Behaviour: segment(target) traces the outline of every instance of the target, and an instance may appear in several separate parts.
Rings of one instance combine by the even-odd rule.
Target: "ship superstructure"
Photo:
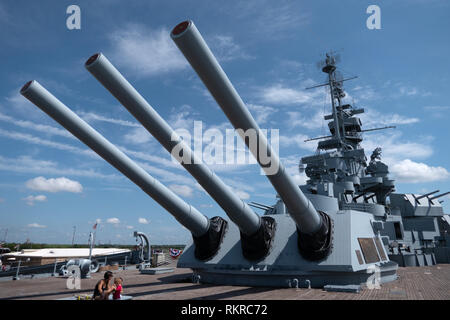
[[[355,108],[350,104],[342,102],[345,96],[343,82],[357,77],[343,79],[337,71],[337,59],[330,52],[322,63],[322,71],[327,74],[328,82],[308,89],[325,86],[329,88],[331,104],[331,114],[325,115],[323,120],[328,120],[328,127],[330,135],[306,140],[306,141],[319,140],[316,154],[301,158],[299,169],[305,172],[309,180],[301,188],[305,193],[326,195],[338,199],[340,210],[357,210],[373,214],[375,219],[374,224],[381,235],[384,243],[389,252],[391,260],[397,261],[401,266],[422,265],[429,265],[437,263],[446,263],[450,261],[448,232],[449,226],[449,216],[444,214],[442,204],[438,199],[450,192],[438,194],[439,190],[421,195],[395,193],[395,182],[389,175],[389,166],[381,161],[382,148],[377,147],[368,159],[361,145],[364,132],[393,128],[392,126],[362,130],[362,121],[358,116],[366,111],[362,108]]]

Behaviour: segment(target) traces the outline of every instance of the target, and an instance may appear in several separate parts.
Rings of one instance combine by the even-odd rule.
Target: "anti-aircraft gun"
[[[87,60],[85,66],[102,84],[180,163],[221,207],[232,223],[220,217],[208,218],[180,198],[145,171],[35,81],[30,81],[22,88],[21,93],[131,180],[169,212],[192,233],[193,242],[184,250],[177,266],[191,268],[197,281],[209,283],[261,286],[313,286],[360,284],[368,280],[375,270],[380,283],[396,279],[397,265],[389,261],[380,237],[374,232],[372,214],[355,210],[342,210],[336,198],[330,195],[307,192],[295,184],[217,61],[192,21],[184,21],[176,26],[171,33],[172,38],[217,102],[260,165],[279,196],[280,201],[262,216],[258,215],[206,166],[109,61],[103,54],[95,54]]]
[[[444,213],[439,198],[449,194],[450,192],[438,194],[439,189],[422,195],[394,193],[390,194],[390,205],[391,215],[385,221],[384,229],[381,233],[389,239],[389,252],[390,258],[401,266],[427,266],[439,263],[450,263],[450,238],[448,232],[450,229],[450,222],[449,215]]]
[[[138,257],[137,258],[139,266],[139,269],[145,269],[145,268],[150,266],[151,264],[151,249],[150,245],[149,240],[145,233],[137,231],[134,231],[133,235],[139,243],[137,253]]]

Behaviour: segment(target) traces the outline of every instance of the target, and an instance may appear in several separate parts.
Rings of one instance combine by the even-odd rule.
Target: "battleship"
[[[210,218],[186,202],[148,173],[49,92],[35,80],[27,82],[20,91],[22,95],[46,113],[137,185],[171,214],[192,234],[192,240],[179,259],[177,267],[192,269],[192,282],[238,286],[342,289],[363,284],[384,284],[397,280],[399,266],[431,266],[438,263],[448,263],[450,259],[449,219],[438,199],[449,193],[431,192],[423,195],[395,193],[394,180],[390,179],[388,166],[381,161],[381,148],[373,151],[369,163],[361,145],[363,133],[384,128],[362,129],[361,120],[355,116],[365,111],[344,103],[343,79],[338,76],[336,58],[330,53],[326,57],[321,70],[328,75],[328,82],[319,86],[329,86],[331,101],[331,114],[324,117],[328,122],[330,135],[313,139],[319,140],[316,154],[302,158],[298,169],[309,178],[305,185],[298,186],[286,171],[282,163],[192,21],[188,20],[176,25],[170,36],[216,101],[237,132],[254,131],[258,148],[253,148],[245,134],[241,136],[277,193],[277,202],[272,205],[244,202],[217,176],[204,164],[148,102],[136,90],[102,53],[95,54],[86,61],[85,67],[144,127],[169,152],[181,144],[182,151],[178,160],[223,210],[228,219],[218,216]],[[269,165],[261,155],[260,150],[270,157]],[[263,209],[264,215],[257,214],[251,207]]]

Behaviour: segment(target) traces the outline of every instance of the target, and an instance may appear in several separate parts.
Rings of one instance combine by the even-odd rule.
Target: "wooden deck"
[[[236,286],[221,286],[201,284],[194,284],[190,282],[191,271],[187,269],[175,269],[175,273],[151,275],[141,275],[138,270],[115,271],[115,275],[124,278],[124,294],[133,296],[134,300],[148,299],[155,300],[215,299],[288,300],[422,300],[450,300],[450,264],[445,264],[428,267],[419,267],[398,268],[399,280],[382,285],[381,289],[370,290],[365,288],[359,293],[327,292],[321,289],[287,289],[242,287]],[[0,299],[17,299],[50,300],[69,297],[79,293],[91,293],[96,282],[103,276],[99,273],[95,273],[91,279],[81,279],[81,290],[70,290],[66,288],[66,279],[60,278],[25,279],[14,281],[0,282]]]

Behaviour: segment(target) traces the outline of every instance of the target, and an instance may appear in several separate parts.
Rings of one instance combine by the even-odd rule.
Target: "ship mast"
[[[319,143],[318,149],[322,149],[326,150],[335,148],[339,151],[343,150],[352,150],[358,147],[360,141],[362,140],[361,133],[365,132],[393,128],[396,126],[388,126],[380,128],[374,128],[363,130],[361,128],[361,124],[358,119],[356,122],[351,119],[355,114],[364,113],[364,109],[354,109],[351,105],[347,104],[343,105],[342,100],[346,95],[343,89],[343,82],[357,78],[357,76],[355,76],[344,79],[336,70],[337,57],[330,53],[326,53],[326,59],[320,62],[320,66],[322,67],[322,71],[328,75],[328,82],[310,87],[305,89],[311,89],[325,86],[329,86],[332,109],[332,114],[324,117],[325,120],[333,120],[329,125],[331,135],[308,139],[304,142],[315,140],[319,140],[328,139]]]
[[[330,92],[332,105],[332,111],[334,123],[334,130],[333,137],[339,141],[339,145],[342,146],[343,140],[341,140],[339,125],[337,110],[336,111],[335,97],[337,97],[340,106],[340,101],[339,97],[340,93],[335,85],[336,81],[335,72],[336,68],[335,64],[336,64],[335,58],[327,53],[326,56],[326,61],[325,59],[326,65],[322,69],[322,71],[328,74],[328,78],[329,80],[328,84],[330,88]]]
[[[341,114],[344,108],[342,107],[341,99],[346,96],[342,86],[343,81],[351,80],[357,78],[356,76],[345,79],[338,79],[336,71],[336,57],[331,53],[326,53],[326,59],[321,62],[322,67],[322,71],[328,75],[328,82],[318,85],[306,88],[307,90],[324,86],[329,86],[332,108],[332,115],[324,117],[327,121],[333,119],[333,126],[332,135],[330,136],[309,139],[306,141],[331,138],[333,144],[328,147],[334,147],[339,150],[348,146],[346,142],[344,122]]]

